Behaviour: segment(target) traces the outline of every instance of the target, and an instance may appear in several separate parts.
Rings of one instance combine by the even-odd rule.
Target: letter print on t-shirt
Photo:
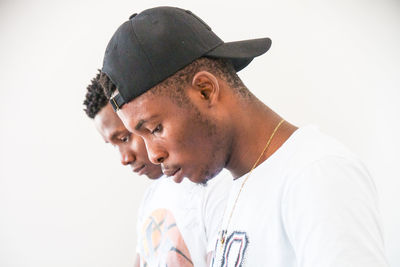
[[[224,243],[223,248],[218,246],[222,240],[218,239],[215,249],[215,255],[217,255],[213,258],[212,267],[242,267],[245,260],[245,256],[246,252],[249,242],[246,232],[234,231],[229,235]],[[223,253],[218,253],[218,249],[223,251]]]
[[[174,217],[170,211],[166,209],[157,209],[152,212],[143,225],[142,234],[142,261],[143,261],[141,266],[180,267],[192,267],[193,265],[190,253],[184,241],[181,233],[178,228]]]

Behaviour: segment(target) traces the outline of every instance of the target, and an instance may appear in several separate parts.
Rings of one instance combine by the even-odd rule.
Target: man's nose
[[[128,153],[123,151],[120,151],[121,160],[121,164],[124,165],[128,165],[134,162],[135,161],[135,157],[132,153]]]
[[[154,164],[160,164],[164,162],[168,156],[168,153],[163,149],[159,147],[156,147],[150,146],[146,144],[146,146],[148,153],[149,160]]]

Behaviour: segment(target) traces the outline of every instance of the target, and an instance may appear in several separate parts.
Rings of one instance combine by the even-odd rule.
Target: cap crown
[[[105,54],[102,71],[107,74],[116,86],[125,103],[145,92],[206,53],[224,42],[210,30],[211,28],[191,12],[173,7],[159,7],[146,10],[123,23],[114,34],[107,47]]]

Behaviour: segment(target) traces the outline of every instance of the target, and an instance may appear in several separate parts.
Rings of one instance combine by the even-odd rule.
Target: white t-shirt
[[[235,180],[228,202],[221,229],[227,231],[223,247],[219,238],[216,243],[212,266],[283,267],[379,267],[388,266],[384,253],[382,233],[379,221],[375,186],[368,172],[361,162],[341,144],[320,132],[312,125],[297,130],[274,154],[254,170],[244,186],[228,227],[227,222],[238,192],[246,175]]]
[[[140,255],[141,266],[155,267],[174,266],[207,266],[207,254],[213,251],[229,192],[233,182],[232,176],[225,170],[205,186],[193,183],[186,178],[179,184],[175,183],[172,179],[163,177],[153,182],[147,190],[139,210],[137,226],[138,239],[137,244],[137,251]]]

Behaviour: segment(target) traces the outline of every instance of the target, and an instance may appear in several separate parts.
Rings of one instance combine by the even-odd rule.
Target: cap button
[[[138,14],[136,13],[132,14],[129,18],[129,20],[133,18]]]

